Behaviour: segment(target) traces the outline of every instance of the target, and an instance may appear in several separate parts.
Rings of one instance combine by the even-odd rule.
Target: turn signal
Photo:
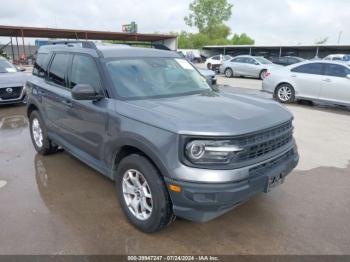
[[[169,185],[169,187],[168,185],[169,189],[175,192],[181,192],[181,187],[174,185]]]

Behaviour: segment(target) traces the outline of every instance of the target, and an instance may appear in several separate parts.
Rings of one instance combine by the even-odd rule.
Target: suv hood
[[[276,102],[248,95],[224,92],[206,92],[208,93],[175,97],[144,100],[118,101],[119,106],[116,107],[117,112],[122,115],[178,134],[199,135],[218,136],[218,135],[227,136],[244,134],[268,128],[290,120],[293,116],[289,111]]]

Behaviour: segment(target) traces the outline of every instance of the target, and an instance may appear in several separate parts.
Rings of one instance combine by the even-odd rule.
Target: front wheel
[[[282,103],[290,103],[294,102],[295,98],[295,91],[293,87],[289,84],[287,83],[283,83],[285,84],[280,84],[277,88],[275,94],[277,100]]]
[[[207,69],[211,70],[212,68],[212,67],[211,63],[208,63],[207,65]]]
[[[172,206],[168,192],[159,172],[149,160],[143,156],[138,154],[132,154],[123,159],[118,166],[115,179],[117,192],[120,203],[123,210],[131,224],[140,230],[149,233],[158,231],[162,229],[173,221],[175,217],[172,211]]]

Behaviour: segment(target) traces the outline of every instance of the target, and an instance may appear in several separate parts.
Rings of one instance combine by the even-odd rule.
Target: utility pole
[[[341,38],[343,32],[341,31],[339,31],[338,38],[338,42],[337,42],[339,46]]]

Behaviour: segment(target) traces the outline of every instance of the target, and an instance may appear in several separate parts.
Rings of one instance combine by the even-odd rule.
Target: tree
[[[194,0],[189,6],[190,14],[184,18],[186,24],[192,27],[193,26],[197,27],[200,33],[204,33],[208,35],[209,38],[212,38],[215,33],[216,29],[220,26],[224,25],[223,22],[229,20],[232,13],[231,8],[232,10],[233,5],[228,3],[227,0]]]
[[[234,35],[231,40],[231,44],[234,45],[252,45],[256,42],[246,34],[244,33],[240,34],[242,35],[234,34]]]
[[[316,41],[315,44],[320,44],[318,45],[325,44],[327,42],[329,38],[327,37],[323,38],[322,38]]]

